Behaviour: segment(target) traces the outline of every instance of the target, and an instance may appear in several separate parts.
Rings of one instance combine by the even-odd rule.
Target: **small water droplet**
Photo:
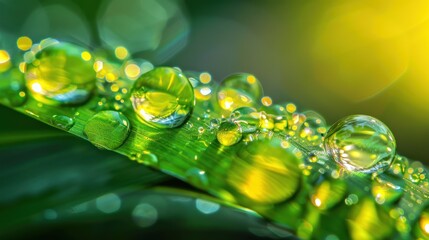
[[[244,133],[250,133],[255,132],[258,128],[259,127],[261,114],[254,108],[250,107],[242,107],[235,109],[231,114],[230,119],[239,125]]]
[[[115,149],[121,146],[127,138],[129,134],[130,130],[130,124],[128,118],[119,112],[107,110],[98,113],[88,120],[86,124],[84,129],[84,133],[90,142],[96,146],[102,148],[111,149]]]
[[[259,80],[257,80],[255,76],[245,73],[240,73],[231,75],[222,81],[218,89],[217,94],[217,100],[219,105],[224,112],[228,114],[234,110],[240,107],[251,107],[259,104],[259,100],[263,94],[263,90]]]
[[[369,173],[386,170],[391,163],[395,155],[396,147],[396,143],[392,133],[382,122],[372,117],[363,115],[353,115],[342,119],[333,125],[329,130],[325,139],[325,148],[328,154],[339,164],[349,171],[355,171]]]
[[[83,60],[81,54],[87,50],[69,43],[61,43],[58,42],[49,44],[45,47],[40,47],[38,51],[33,53],[35,58],[28,62],[26,74],[27,86],[33,96],[38,100],[47,104],[54,105],[61,105],[80,104],[86,101],[90,96],[95,84],[95,75],[92,69],[92,60]]]
[[[194,106],[194,95],[192,87],[187,78],[179,71],[173,68],[165,67],[160,67],[143,74],[135,83],[131,95],[131,99],[134,109],[138,116],[151,126],[158,128],[173,128],[182,125],[190,115]]]
[[[156,155],[148,151],[144,151],[136,157],[136,161],[139,163],[141,163],[150,166],[158,166],[158,159]]]
[[[228,121],[221,123],[221,124],[218,130],[217,135],[217,139],[222,145],[227,146],[231,146],[237,143],[241,140],[242,136],[242,131],[239,125],[233,122]]]
[[[51,119],[51,124],[56,127],[62,129],[66,131],[70,130],[73,125],[74,125],[74,119],[67,116],[61,115],[53,115]]]
[[[203,189],[208,187],[209,181],[206,175],[206,172],[200,169],[195,168],[191,168],[186,172],[185,176],[188,182],[195,186]]]

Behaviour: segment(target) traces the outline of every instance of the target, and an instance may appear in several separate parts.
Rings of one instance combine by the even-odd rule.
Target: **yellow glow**
[[[294,113],[296,110],[296,105],[292,104],[294,103],[290,103],[286,105],[286,108],[287,112],[292,113]]]
[[[426,209],[426,211],[422,213],[419,221],[419,225],[423,233],[429,236],[429,213]]]
[[[21,97],[25,97],[26,96],[25,92],[21,91],[19,93],[20,98]]]
[[[119,86],[117,84],[113,84],[111,87],[111,91],[114,92],[118,92],[119,90]]]
[[[9,69],[11,65],[10,58],[10,56],[8,52],[4,50],[0,50],[0,72],[3,72]]]
[[[107,73],[106,75],[106,79],[108,82],[112,82],[117,80],[118,79],[118,75],[117,77],[114,73]]]
[[[19,65],[19,68],[20,72],[25,73],[26,69],[26,63],[25,62],[21,62]]]
[[[247,76],[247,82],[250,84],[254,84],[256,82],[256,78],[252,75],[248,75],[250,76]]]
[[[119,59],[121,60],[125,59],[128,55],[128,51],[125,47],[121,46],[118,46],[115,50],[115,56]]]
[[[25,36],[21,36],[23,37],[19,37],[17,41],[17,46],[20,50],[25,51],[29,50],[32,46],[33,42],[32,41],[29,37]]]
[[[201,82],[201,83],[206,84],[210,82],[211,80],[211,75],[209,73],[203,72],[205,73],[201,73],[199,77]]]
[[[81,56],[84,61],[88,61],[91,60],[92,56],[88,51],[85,51],[81,53]]]
[[[264,106],[271,106],[272,104],[272,99],[268,96],[266,96],[262,98],[261,101]]]
[[[43,90],[40,84],[38,83],[33,83],[31,86],[31,87],[34,92],[41,93],[43,92]]]
[[[125,73],[127,77],[134,80],[136,78],[140,75],[141,71],[140,67],[138,65],[131,63],[133,64],[128,64],[125,68]]]

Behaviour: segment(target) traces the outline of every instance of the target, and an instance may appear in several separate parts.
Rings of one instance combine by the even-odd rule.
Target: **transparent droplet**
[[[231,146],[237,143],[241,140],[242,136],[242,132],[240,126],[237,124],[233,122],[228,121],[221,123],[216,136],[218,140],[222,145],[227,146]]]
[[[180,71],[167,67],[160,67],[143,74],[135,83],[131,95],[131,99],[134,109],[138,116],[151,126],[159,128],[172,128],[177,127],[183,124],[191,114],[195,103],[193,89],[187,78]]]
[[[263,90],[259,80],[257,80],[255,76],[245,73],[240,73],[231,75],[222,81],[218,89],[217,94],[217,100],[219,105],[224,113],[230,113],[234,110],[240,107],[250,107],[258,105],[260,100],[263,95]]]
[[[344,197],[347,191],[347,186],[345,182],[340,180],[324,179],[316,186],[314,192],[311,196],[311,201],[314,206],[320,209],[324,210],[329,209],[339,203]]]
[[[137,162],[150,166],[158,166],[158,159],[156,155],[148,151],[143,151],[141,154],[140,153],[136,159]]]
[[[51,119],[51,124],[56,127],[62,129],[66,131],[70,130],[73,125],[74,125],[74,119],[64,115],[53,115]]]
[[[191,184],[197,187],[202,188],[204,189],[208,187],[209,181],[208,179],[205,171],[197,168],[192,168],[188,170],[185,175],[187,181]]]
[[[327,153],[339,164],[349,171],[355,171],[367,173],[386,170],[391,163],[395,155],[396,147],[396,143],[393,135],[386,125],[380,121],[372,117],[363,115],[352,115],[340,120],[331,127],[328,132],[324,142]]]
[[[241,107],[236,109],[231,113],[230,118],[231,120],[239,125],[244,133],[250,133],[254,132],[258,129],[260,122],[260,118],[261,114],[254,108],[250,107]]]
[[[98,113],[88,120],[86,124],[84,129],[84,133],[90,142],[96,146],[102,148],[111,149],[115,149],[121,146],[127,138],[129,134],[130,128],[130,124],[128,118],[119,112],[107,110]]]
[[[216,82],[212,81],[212,78],[210,74],[205,72],[201,73],[200,73],[188,71],[184,73],[188,78],[192,85],[194,89],[194,95],[197,101],[207,101],[211,99],[211,98],[214,94],[215,83]]]
[[[34,97],[41,102],[52,105],[62,105],[79,104],[85,102],[90,96],[95,84],[95,75],[93,69],[93,64],[91,60],[86,61],[82,57],[82,53],[87,51],[85,49],[69,43],[57,43],[48,44],[44,49],[40,43],[38,50],[34,54],[34,59],[30,62],[28,62],[26,74],[27,86]]]
[[[323,139],[322,137],[325,133],[326,135],[327,128],[325,119],[319,114],[317,112],[311,111],[306,111],[302,113],[306,116],[305,118],[305,122],[301,125],[300,126],[298,130],[300,138],[305,140],[308,144],[315,146],[321,144]]]
[[[396,155],[391,165],[389,170],[394,174],[400,176],[404,176],[409,165],[409,161],[406,157],[398,155]]]
[[[281,140],[277,138],[251,141],[237,152],[237,158],[232,161],[229,170],[226,182],[234,189],[229,192],[236,192],[240,194],[236,197],[245,203],[273,204],[281,202],[293,196],[299,188],[302,174],[299,165],[302,161],[302,152],[296,148],[290,143],[287,148],[282,147]]]

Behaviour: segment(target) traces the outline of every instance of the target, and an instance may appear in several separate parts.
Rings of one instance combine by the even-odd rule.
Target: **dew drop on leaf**
[[[379,120],[369,116],[363,115],[353,115],[342,119],[337,122],[330,128],[324,141],[326,151],[335,161],[347,170],[368,173],[386,170],[393,160],[396,150],[396,143],[393,134],[386,125]]]
[[[120,112],[106,110],[98,113],[88,120],[86,124],[84,129],[84,133],[90,142],[96,146],[100,148],[115,149],[121,146],[127,138],[129,134],[130,130],[130,124],[128,118]]]
[[[188,118],[192,112],[194,105],[194,94],[193,89],[190,83],[183,73],[173,68],[167,67],[159,67],[147,72],[137,79],[133,87],[131,95],[131,101],[136,113],[144,122],[153,127],[160,128],[173,128],[182,125]]]

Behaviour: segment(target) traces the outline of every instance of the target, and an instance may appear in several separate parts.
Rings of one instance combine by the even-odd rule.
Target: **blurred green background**
[[[304,1],[264,1],[248,0],[244,1],[150,0],[98,0],[90,1],[78,0],[72,1],[34,0],[0,0],[0,46],[18,54],[15,45],[16,36],[28,35],[36,42],[45,37],[56,37],[73,41],[89,47],[103,46],[108,47],[125,46],[136,56],[151,60],[154,64],[178,66],[185,70],[208,71],[219,81],[233,72],[249,72],[255,74],[263,83],[265,94],[271,96],[276,103],[291,101],[298,104],[299,109],[312,109],[318,111],[331,123],[344,116],[357,113],[375,116],[387,124],[396,135],[399,153],[428,163],[427,154],[428,144],[425,137],[429,134],[429,69],[426,65],[429,61],[429,1],[376,1],[370,0],[358,1],[322,0]]]

